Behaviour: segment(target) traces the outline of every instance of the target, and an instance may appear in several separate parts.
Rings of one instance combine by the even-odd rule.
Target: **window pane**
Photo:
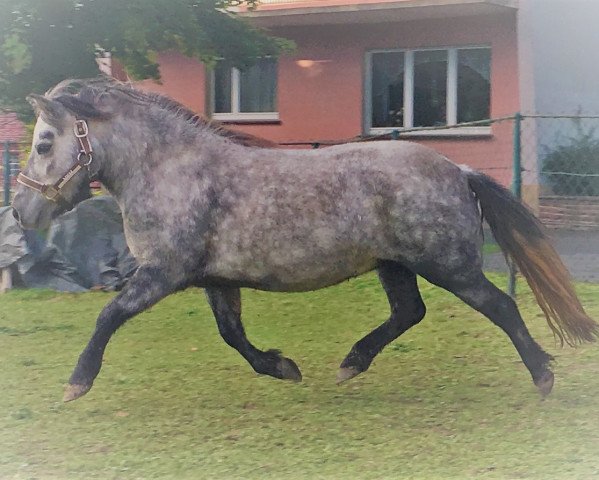
[[[431,51],[416,51],[414,57],[414,119],[413,124],[415,127],[424,126],[446,125],[447,70],[447,50],[433,50]]]
[[[250,68],[240,72],[240,112],[276,112],[277,66],[276,59],[268,58],[260,59],[260,60]]]
[[[487,48],[479,48],[477,49],[462,49],[458,51],[458,90],[457,94],[458,102],[458,122],[467,122],[487,119],[490,115],[490,72],[491,50]]]
[[[215,94],[214,103],[214,113],[231,113],[231,65],[223,61],[219,61],[216,66],[214,72],[214,90]]]
[[[371,93],[372,103],[372,117],[371,119],[372,127],[400,127],[404,125],[404,52],[385,52],[372,54],[372,89]]]

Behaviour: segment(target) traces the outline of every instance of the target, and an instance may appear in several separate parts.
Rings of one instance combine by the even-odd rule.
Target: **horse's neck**
[[[108,141],[103,145],[102,153],[103,159],[98,176],[100,180],[117,200],[125,197],[128,192],[137,191],[145,185],[150,189],[157,188],[156,182],[174,182],[173,188],[177,188],[176,177],[190,174],[190,170],[199,171],[214,170],[210,168],[204,168],[204,164],[214,162],[217,156],[219,165],[223,167],[235,158],[243,158],[242,150],[246,148],[220,136],[209,130],[188,131],[181,134],[179,141],[164,142],[165,133],[143,131],[137,134],[126,126],[120,125],[118,131],[106,136]],[[168,163],[170,176],[162,177],[155,175],[155,170],[163,170],[166,161]]]

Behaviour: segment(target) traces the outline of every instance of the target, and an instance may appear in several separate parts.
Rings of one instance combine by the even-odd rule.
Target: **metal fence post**
[[[514,117],[513,159],[513,182],[512,189],[515,196],[520,200],[522,199],[522,170],[521,147],[521,138],[522,116],[520,113],[516,113]]]
[[[10,153],[10,142],[6,140],[4,144],[3,161],[3,174],[4,202],[4,206],[10,206],[10,200],[11,176]]]
[[[514,117],[513,140],[513,168],[512,191],[518,200],[522,201],[522,169],[521,146],[521,138],[522,116],[520,112],[517,112]],[[515,299],[516,297],[516,267],[513,262],[509,262],[508,294]]]
[[[3,151],[3,172],[4,206],[10,206],[10,181],[11,177],[10,150],[10,142],[5,140]],[[10,267],[6,267],[1,269],[0,270],[0,293],[4,293],[12,288],[12,276]]]

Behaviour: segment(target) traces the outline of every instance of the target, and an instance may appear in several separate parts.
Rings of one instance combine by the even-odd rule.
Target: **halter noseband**
[[[80,150],[77,157],[77,161],[69,169],[58,181],[53,184],[44,184],[33,179],[21,173],[17,176],[17,182],[40,193],[48,200],[58,203],[67,203],[61,192],[71,179],[81,170],[87,166],[88,170],[93,158],[92,156],[93,150],[88,137],[89,131],[86,120],[75,120],[74,133],[80,144]]]

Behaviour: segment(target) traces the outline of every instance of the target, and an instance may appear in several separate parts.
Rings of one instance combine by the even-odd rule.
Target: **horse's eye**
[[[50,143],[41,143],[36,146],[36,150],[39,155],[43,155],[48,153],[51,149],[52,148],[52,144]]]

